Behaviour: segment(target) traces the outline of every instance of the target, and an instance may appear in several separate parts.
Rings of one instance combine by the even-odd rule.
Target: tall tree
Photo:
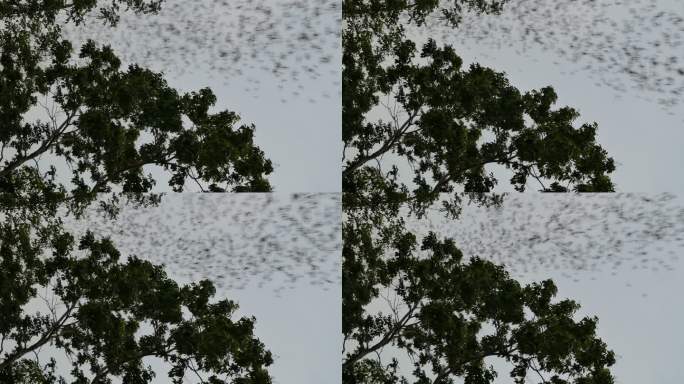
[[[124,260],[109,238],[98,239],[91,232],[77,240],[63,229],[59,209],[66,206],[78,214],[103,193],[116,192],[143,203],[157,203],[160,196],[151,194],[156,178],[143,172],[146,165],[158,165],[171,174],[169,185],[180,192],[188,179],[207,191],[271,191],[266,177],[272,170],[271,163],[253,142],[254,126],[238,125],[239,117],[232,111],[208,112],[216,100],[210,89],[182,94],[168,86],[162,75],[133,64],[124,69],[112,49],[89,40],[74,58],[71,43],[62,38],[58,15],[66,13],[68,22],[81,23],[84,14],[102,4],[95,1],[57,1],[3,2],[0,6],[0,314],[0,383],[110,383],[116,379],[129,383],[149,383],[157,373],[148,364],[151,356],[169,364],[168,377],[178,384],[191,374],[211,383],[271,383],[267,369],[273,358],[253,333],[254,318],[233,319],[237,305],[229,300],[211,301],[215,291],[210,280],[182,286],[168,278],[162,267],[132,256]],[[120,5],[145,13],[157,11],[160,1],[121,0],[99,8],[105,21],[115,25]],[[44,347],[49,346],[62,353],[70,366],[53,359],[46,361]],[[53,164],[63,162],[71,171],[69,183]],[[31,119],[32,112],[43,107],[47,119]],[[103,205],[114,216],[116,205],[109,201]],[[47,168],[44,155],[51,155]]]
[[[0,133],[0,179],[9,186],[22,184],[15,181],[20,177],[46,178],[57,173],[55,166],[42,173],[38,161],[43,154],[52,155],[71,169],[71,187],[68,192],[63,185],[57,186],[74,206],[89,204],[98,193],[109,192],[116,186],[123,193],[140,195],[151,191],[156,180],[143,172],[146,165],[158,165],[170,174],[169,185],[176,191],[182,191],[187,180],[196,182],[202,190],[221,191],[270,191],[271,187],[266,178],[272,171],[272,164],[253,142],[254,126],[239,124],[239,116],[232,111],[208,112],[217,100],[209,88],[181,95],[168,85],[162,75],[135,65],[121,68],[121,62],[110,48],[88,40],[75,58],[70,41],[61,38],[59,25],[53,24],[57,12],[66,12],[78,22],[83,13],[97,4],[93,1],[65,6],[63,2],[30,2],[24,5],[2,10],[4,26],[0,33],[1,68],[0,73],[0,117],[3,127]],[[129,5],[145,11],[153,9],[152,3],[128,0]],[[102,10],[106,20],[115,23],[116,15],[108,6]],[[29,113],[42,109],[48,118],[31,120]],[[23,168],[33,168],[24,172],[18,172]]]
[[[212,383],[271,383],[266,369],[272,362],[271,354],[253,334],[254,318],[233,319],[237,304],[228,300],[211,301],[215,292],[213,284],[207,280],[181,286],[167,276],[163,268],[134,256],[124,259],[111,241],[88,233],[78,240],[63,229],[58,210],[63,196],[38,183],[10,192],[0,192],[0,383],[111,383],[115,377],[126,382],[149,383],[159,372],[149,366],[151,357],[163,360],[169,367],[167,374],[175,383],[182,383],[187,376],[197,376]]]
[[[496,164],[512,170],[511,185],[523,192],[530,178],[539,182],[543,191],[611,191],[614,187],[608,175],[615,169],[613,161],[595,140],[596,124],[573,125],[579,113],[570,107],[552,108],[557,96],[551,87],[523,93],[509,84],[504,74],[475,64],[465,69],[453,48],[429,38],[420,46],[406,31],[412,25],[421,25],[436,14],[456,28],[465,9],[488,14],[500,11],[504,1],[414,1],[344,0],[343,5],[343,210],[344,214],[343,235],[343,381],[347,383],[454,383],[458,377],[469,383],[491,383],[499,372],[486,364],[495,356],[511,364],[510,374],[518,384],[533,376],[545,383],[613,383],[609,368],[614,362],[614,355],[595,334],[597,318],[574,319],[578,305],[571,300],[553,301],[557,288],[549,281],[524,286],[511,278],[503,268],[475,257],[466,261],[452,240],[429,234],[421,241],[405,228],[402,208],[409,207],[409,214],[421,215],[433,204],[440,201],[450,217],[457,217],[463,197],[488,204],[501,202],[501,196],[490,194],[499,180],[486,166]],[[385,361],[380,352],[390,347],[409,356],[414,366],[407,372],[394,353]],[[372,311],[384,297],[390,314]],[[389,118],[378,118],[382,106],[387,110]]]
[[[363,190],[376,179],[391,180],[398,183],[394,189],[419,209],[435,202],[441,194],[454,192],[457,184],[466,192],[492,192],[498,179],[485,168],[490,164],[498,164],[512,170],[511,184],[518,190],[523,191],[529,178],[539,180],[542,190],[611,191],[613,186],[608,176],[614,169],[614,162],[595,140],[597,127],[595,123],[574,127],[573,122],[580,114],[570,107],[552,108],[558,97],[551,86],[523,93],[511,85],[503,74],[476,64],[464,69],[461,60],[452,47],[429,39],[420,47],[406,32],[407,25],[424,23],[428,15],[441,11],[446,21],[457,27],[461,8],[466,6],[484,12],[498,12],[502,6],[501,1],[454,1],[452,6],[442,8],[439,1],[352,1],[343,2],[345,26],[343,33],[343,186],[345,191]],[[397,164],[411,166],[414,189],[408,192],[407,175],[399,178]],[[371,167],[384,156],[392,156],[387,174],[379,174],[381,167]],[[389,110],[389,119],[374,118],[383,106]]]

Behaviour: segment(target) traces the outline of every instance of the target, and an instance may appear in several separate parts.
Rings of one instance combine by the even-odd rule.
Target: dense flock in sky
[[[432,211],[423,219],[410,219],[408,223],[416,233],[434,232],[454,239],[466,258],[477,256],[504,264],[514,275],[543,271],[557,271],[568,277],[578,280],[593,278],[596,272],[610,270],[613,275],[625,270],[672,270],[677,264],[684,249],[684,207],[682,199],[672,194],[653,195],[620,193],[614,194],[546,194],[533,193],[507,195],[500,207],[465,206],[459,220],[446,219],[439,211]]]
[[[123,256],[135,255],[155,263],[164,264],[173,276],[193,279],[211,279],[219,289],[243,289],[267,283],[279,282],[279,288],[287,288],[302,281],[327,290],[340,284],[341,222],[341,199],[339,194],[200,194],[191,193],[165,195],[159,206],[143,208],[121,202],[121,210],[116,220],[111,220],[93,207],[80,220],[68,215],[64,219],[66,228],[79,235],[89,230],[98,235],[111,237]]]
[[[159,14],[142,17],[131,12],[125,13],[116,28],[105,26],[94,17],[98,14],[94,11],[82,26],[68,25],[66,36],[76,41],[91,37],[97,41],[109,41],[116,51],[124,60],[160,70],[170,75],[181,76],[190,71],[195,74],[206,74],[214,80],[228,85],[237,80],[247,83],[244,90],[247,95],[256,95],[263,81],[274,81],[286,97],[307,97],[314,101],[319,97],[332,97],[329,90],[320,95],[303,94],[305,81],[328,81],[333,89],[340,88],[339,75],[341,20],[341,3],[336,0],[227,0],[197,1],[165,0]]]
[[[684,95],[684,9],[680,1],[672,0],[511,0],[500,15],[478,15],[471,13],[465,14],[460,29],[454,30],[438,20],[433,20],[418,32],[469,49],[480,47],[492,48],[513,47],[519,55],[534,59],[540,49],[555,56],[557,65],[570,66],[571,71],[593,78],[597,85],[613,89],[617,95],[628,93],[659,103],[670,113],[680,108]]]
[[[104,27],[92,17],[81,27],[69,26],[67,36],[76,39],[91,37],[110,42],[125,60],[161,69],[168,73],[183,75],[189,69],[205,73],[218,81],[229,83],[236,78],[246,79],[245,93],[255,95],[263,81],[275,81],[286,97],[303,97],[304,81],[331,81],[339,88],[338,58],[334,53],[340,50],[341,2],[334,0],[256,0],[186,2],[178,0],[166,0],[159,15],[142,18],[130,13],[123,16],[117,28]],[[493,48],[513,46],[520,56],[527,56],[539,49],[556,55],[558,63],[571,64],[571,71],[580,72],[594,79],[598,85],[613,89],[616,94],[631,93],[658,103],[671,113],[680,105],[684,91],[684,15],[680,2],[674,0],[515,0],[507,3],[502,14],[484,16],[466,12],[458,30],[446,26],[435,13],[432,20],[416,31],[468,49],[477,46]],[[320,95],[307,95],[313,102]],[[320,97],[332,97],[328,91]]]

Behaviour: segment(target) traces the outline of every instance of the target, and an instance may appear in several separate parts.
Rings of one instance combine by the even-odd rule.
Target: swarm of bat
[[[166,0],[159,15],[143,17],[126,13],[117,28],[105,27],[92,17],[83,27],[68,26],[67,35],[75,39],[94,38],[111,43],[126,60],[180,75],[189,68],[210,75],[219,81],[232,82],[238,77],[245,78],[249,85],[244,91],[255,94],[262,81],[277,81],[280,88],[294,96],[309,92],[301,81],[326,79],[339,86],[341,0],[308,1],[304,0],[212,0],[197,2]],[[684,10],[680,1],[672,0],[510,0],[500,15],[480,15],[466,12],[458,29],[447,27],[436,12],[422,32],[469,49],[481,46],[492,48],[514,46],[520,55],[529,55],[535,47],[552,52],[563,64],[572,63],[572,68],[594,78],[597,84],[614,89],[617,95],[629,92],[647,100],[655,100],[673,113],[682,100],[684,92]]]
[[[480,54],[480,47],[497,49],[503,47],[513,47],[520,56],[534,57],[535,48],[554,54],[556,64],[569,65],[572,73],[580,73],[593,79],[597,85],[612,88],[618,96],[628,92],[645,100],[656,101],[672,114],[680,112],[684,94],[684,5],[678,0],[510,0],[500,15],[480,15],[466,12],[459,28],[455,30],[448,26],[435,15],[419,33],[435,37]]]
[[[82,218],[76,219],[70,215],[63,218],[66,229],[77,235],[89,230],[100,236],[109,236],[124,256],[133,255],[158,264],[164,264],[171,277],[190,279],[211,279],[219,289],[240,289],[267,284],[278,289],[290,287],[301,280],[326,289],[340,284],[341,224],[341,194],[188,194],[166,194],[158,206],[143,208],[121,203],[119,216],[113,220],[94,208],[89,209]]]
[[[684,206],[681,199],[669,194],[653,195],[619,193],[615,194],[532,194],[507,195],[500,207],[465,206],[459,219],[451,220],[433,210],[423,219],[412,219],[408,221],[409,228],[420,234],[432,231],[454,239],[466,258],[477,256],[505,265],[515,275],[524,275],[532,272],[557,270],[563,277],[575,279],[596,277],[595,272],[603,273],[609,270],[614,275],[627,270],[663,271],[672,270],[680,264],[680,255],[684,246]]]
[[[341,0],[216,0],[198,1],[164,0],[160,13],[142,17],[131,12],[124,13],[117,27],[106,26],[96,19],[97,14],[94,10],[82,26],[66,25],[65,35],[72,40],[79,41],[89,38],[110,44],[125,62],[132,62],[176,76],[181,76],[191,68],[194,75],[207,74],[215,81],[229,85],[246,82],[245,93],[255,95],[262,82],[274,82],[285,93],[296,97],[305,93],[314,101],[319,97],[334,97],[329,88],[339,88],[341,52],[340,38],[341,30]],[[304,84],[314,82],[330,82],[328,90],[314,96]]]

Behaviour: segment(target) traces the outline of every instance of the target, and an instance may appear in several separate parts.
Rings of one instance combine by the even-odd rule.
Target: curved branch
[[[5,361],[0,362],[0,372],[4,369],[21,358],[22,356],[39,348],[48,343],[65,324],[70,317],[72,312],[77,307],[77,302],[74,302],[69,306],[65,312],[41,338],[31,345],[27,347],[19,349],[10,355],[8,357]]]

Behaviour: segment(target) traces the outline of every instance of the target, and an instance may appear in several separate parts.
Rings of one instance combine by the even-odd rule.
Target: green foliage
[[[210,301],[216,290],[208,280],[182,287],[167,277],[162,267],[134,257],[122,262],[118,251],[108,239],[97,239],[89,232],[76,245],[72,236],[53,225],[45,232],[31,232],[30,226],[8,220],[0,228],[0,333],[2,340],[0,351],[0,382],[35,382],[56,383],[67,379],[54,373],[54,360],[43,366],[38,358],[31,355],[45,345],[53,345],[68,356],[72,366],[73,383],[109,383],[115,376],[127,382],[148,383],[156,374],[143,360],[147,357],[157,357],[170,364],[169,377],[178,384],[188,375],[210,374],[214,383],[271,383],[266,367],[272,363],[272,356],[253,335],[254,318],[232,319],[237,304],[228,300]],[[26,306],[38,298],[43,299],[48,310],[34,314],[27,313]],[[44,289],[50,296],[40,295]]]
[[[0,383],[113,383],[149,383],[157,373],[149,366],[150,358],[162,359],[169,365],[168,378],[178,384],[189,376],[206,376],[203,382],[243,384],[272,382],[266,369],[272,362],[271,355],[254,335],[254,318],[233,319],[237,304],[228,300],[212,300],[216,290],[208,280],[181,286],[167,276],[162,267],[132,256],[124,260],[108,238],[98,239],[90,233],[77,240],[62,228],[60,207],[78,214],[105,192],[113,195],[101,205],[112,215],[116,214],[114,202],[122,195],[140,203],[155,204],[160,195],[150,194],[157,180],[143,172],[145,166],[155,165],[170,173],[170,187],[180,192],[188,179],[208,191],[271,191],[267,177],[273,167],[253,141],[254,126],[240,124],[237,114],[229,111],[209,112],[217,100],[209,88],[183,94],[170,87],[162,75],[132,64],[125,69],[111,48],[88,40],[75,55],[71,43],[61,38],[61,21],[80,23],[88,12],[97,8],[106,23],[115,24],[122,5],[140,13],[157,12],[161,1],[132,0],[104,2],[93,0],[0,2]],[[54,359],[43,361],[48,346],[68,359],[71,371]],[[70,184],[57,170],[60,161],[72,172]],[[31,121],[31,114],[42,108],[48,119]],[[51,155],[49,163],[42,156]]]
[[[608,368],[615,363],[615,356],[596,335],[597,319],[586,317],[576,321],[575,314],[580,305],[570,300],[553,301],[557,291],[552,281],[522,285],[510,277],[502,267],[476,257],[466,260],[451,239],[440,240],[432,233],[425,237],[420,245],[414,235],[395,222],[391,230],[377,231],[377,227],[353,216],[345,222],[343,232],[343,334],[345,339],[343,373],[344,383],[408,383],[409,379],[399,373],[397,361],[385,366],[375,354],[391,346],[410,357],[413,364],[414,383],[454,383],[455,378],[462,378],[467,383],[492,383],[499,372],[487,364],[486,359],[494,357],[505,360],[511,367],[510,374],[517,384],[540,378],[541,382],[564,383],[614,383]],[[389,308],[386,312],[373,312],[370,308],[382,297]]]
[[[109,239],[98,239],[88,233],[78,242],[62,228],[56,212],[66,192],[55,184],[42,178],[33,168],[24,167],[12,175],[11,191],[0,195],[0,315],[0,383],[57,383],[68,379],[54,373],[66,371],[53,360],[47,363],[38,360],[40,347],[49,345],[67,355],[72,363],[71,376],[75,383],[107,383],[115,376],[129,382],[148,383],[155,374],[145,363],[145,358],[156,357],[170,363],[169,377],[180,383],[186,375],[213,375],[215,383],[271,383],[266,368],[272,361],[271,355],[253,335],[254,318],[232,319],[237,304],[226,300],[210,302],[215,290],[209,281],[182,286],[167,277],[163,268],[132,256],[124,262]],[[42,311],[32,314],[28,307],[35,308],[37,304],[44,304]]]
[[[100,46],[92,41],[86,42],[75,56],[70,42],[60,38],[59,27],[44,21],[38,29],[27,27],[7,17],[0,33],[0,119],[3,125],[0,135],[0,177],[5,185],[21,176],[19,170],[24,167],[38,167],[38,159],[45,154],[50,154],[70,166],[72,187],[66,197],[73,206],[89,205],[98,193],[111,192],[113,187],[125,194],[140,196],[152,190],[156,180],[143,172],[145,166],[156,165],[168,172],[170,177],[169,185],[176,191],[181,191],[187,181],[196,182],[203,190],[251,192],[271,191],[271,187],[266,178],[273,170],[271,163],[254,143],[254,125],[240,125],[237,113],[226,111],[213,113],[208,110],[217,102],[214,94],[207,88],[183,94],[170,87],[161,74],[133,65],[123,68],[119,59],[109,46]],[[29,119],[27,113],[40,110],[47,114],[47,121]],[[73,4],[76,10],[95,7],[94,1]],[[149,9],[142,1],[127,1],[137,9]],[[47,2],[34,12],[54,13]],[[24,5],[29,15],[38,3],[30,2]]]
[[[596,335],[597,318],[576,319],[577,304],[570,300],[555,301],[556,288],[550,280],[525,286],[510,277],[502,267],[476,257],[465,259],[453,241],[430,234],[421,241],[405,228],[403,214],[422,216],[429,207],[440,200],[448,214],[456,218],[464,200],[497,205],[503,197],[491,193],[499,180],[484,167],[495,163],[513,171],[510,184],[523,192],[530,177],[540,182],[543,191],[611,191],[614,187],[608,175],[614,170],[614,162],[595,141],[596,124],[573,125],[579,113],[570,107],[553,108],[557,96],[551,86],[524,93],[512,86],[503,74],[476,64],[464,68],[454,49],[430,39],[420,44],[408,37],[407,29],[430,21],[435,14],[456,28],[464,11],[498,12],[506,1],[406,1],[344,0],[343,5],[343,213],[343,383],[397,383],[476,384],[492,383],[500,373],[489,365],[495,357],[506,362],[516,384],[536,380],[553,384],[614,383],[608,367],[614,365],[614,355]],[[396,359],[382,359],[405,354],[414,365],[408,369]],[[377,119],[380,107],[385,107],[390,119]],[[385,312],[372,310],[384,304]],[[442,200],[445,193],[451,194],[450,200]]]
[[[109,239],[96,239],[90,232],[77,241],[61,227],[58,211],[67,191],[49,178],[44,178],[32,167],[22,167],[10,175],[0,195],[0,383],[110,383],[114,377],[126,382],[147,383],[158,374],[148,366],[150,356],[160,359],[171,365],[168,374],[172,382],[181,383],[184,377],[199,375],[213,383],[271,383],[266,369],[272,362],[272,357],[253,333],[254,318],[232,319],[237,305],[229,300],[211,301],[215,292],[212,283],[206,280],[182,286],[166,276],[163,268],[133,256],[124,261]],[[70,375],[63,375],[67,370],[63,363],[57,364],[55,360],[43,361],[47,352],[40,349],[49,345],[71,361]]]
[[[410,203],[418,213],[439,199],[443,193],[466,192],[480,193],[492,191],[499,180],[484,167],[496,163],[512,171],[510,182],[518,191],[524,191],[529,178],[538,179],[544,191],[573,190],[585,192],[612,191],[613,185],[608,175],[614,170],[614,162],[596,141],[596,124],[573,125],[579,113],[570,107],[552,108],[558,97],[551,86],[523,93],[510,84],[504,74],[476,64],[463,68],[462,61],[453,48],[430,39],[420,46],[406,34],[407,27],[423,23],[428,15],[439,12],[456,26],[458,15],[466,8],[481,12],[496,12],[503,6],[502,2],[468,1],[379,1],[352,0],[344,2],[345,24],[343,32],[343,141],[345,148],[343,171],[343,191],[364,194],[370,178],[383,178],[397,184],[392,190],[393,198],[387,195],[389,191],[375,193]],[[399,175],[394,165],[410,164],[412,175]],[[383,105],[387,109],[389,120],[374,118]],[[391,159],[386,172],[379,171],[383,155]],[[452,202],[445,202],[447,209],[455,210],[458,205],[458,196]],[[412,178],[413,187],[400,182]],[[376,170],[360,171],[371,166]]]
[[[27,0],[25,1],[8,1],[0,4],[0,19],[11,18],[18,18],[46,23],[55,23],[59,15],[66,16],[64,21],[79,24],[84,21],[84,16],[95,8],[99,9],[99,17],[104,22],[113,26],[117,24],[122,6],[127,10],[132,10],[137,13],[149,14],[158,12],[164,0],[112,0],[110,5],[102,5],[103,1],[91,0],[75,0],[71,1],[59,0]]]

